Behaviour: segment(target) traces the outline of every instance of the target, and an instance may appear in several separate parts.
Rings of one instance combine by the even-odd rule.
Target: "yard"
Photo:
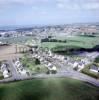
[[[94,78],[99,79],[99,73],[97,73],[90,71],[90,66],[95,65],[97,65],[97,63],[93,63],[91,64],[90,64],[86,66],[85,65],[85,69],[84,67],[81,72],[90,76]],[[97,67],[99,67],[98,65]]]
[[[39,63],[41,62],[37,59],[33,58],[28,58],[26,54],[21,60],[21,61],[23,65],[24,66],[28,69],[33,73],[46,73],[48,69],[43,65]]]
[[[4,84],[0,84],[0,100],[99,100],[99,89],[98,87],[94,87],[88,84],[81,81],[76,80],[67,78],[50,78],[48,79],[36,79],[24,81],[17,82]]]

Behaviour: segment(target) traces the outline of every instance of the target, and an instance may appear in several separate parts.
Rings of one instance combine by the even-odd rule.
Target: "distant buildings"
[[[44,38],[45,37],[52,36],[56,37],[58,33],[58,36],[66,36],[71,35],[69,36],[74,35],[99,35],[98,32],[99,34],[99,25],[95,24],[97,25],[93,24],[92,25],[90,24],[70,24],[66,25],[62,25],[48,26],[36,27],[26,28],[22,28],[16,29],[9,31],[0,31],[0,37],[11,37],[26,36],[39,36]]]
[[[0,46],[4,46],[7,45],[5,46],[9,45],[9,43],[0,41]]]

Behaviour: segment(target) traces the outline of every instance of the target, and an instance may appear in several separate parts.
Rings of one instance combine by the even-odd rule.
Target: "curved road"
[[[38,74],[31,76],[21,76],[17,71],[11,59],[10,61],[9,59],[8,64],[9,64],[11,68],[12,76],[11,78],[7,78],[7,79],[0,80],[0,83],[2,83],[18,80],[22,80],[36,78],[41,78],[56,77],[66,77],[80,80],[86,82],[87,82],[95,86],[99,87],[99,80],[97,80],[91,77],[84,74],[80,73],[76,71],[70,70],[64,70],[63,66],[64,68],[64,64],[63,64],[60,62],[56,60],[57,61],[53,60],[53,64],[54,64],[61,67],[62,69],[63,67],[63,70],[59,70],[57,74],[53,74],[49,75],[45,74]]]

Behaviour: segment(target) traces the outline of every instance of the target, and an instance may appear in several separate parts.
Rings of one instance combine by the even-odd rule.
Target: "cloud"
[[[61,9],[68,10],[80,10],[80,6],[76,4],[70,4],[72,5],[59,3],[58,5],[57,3],[57,7]]]
[[[84,9],[93,10],[99,10],[99,3],[88,3],[84,5],[83,6]]]
[[[50,0],[0,0],[0,6],[4,7],[8,6],[19,5],[27,5],[25,6],[29,5],[32,5],[38,3],[46,3]]]
[[[40,14],[45,15],[47,14],[47,11],[44,11],[44,10],[40,12]]]
[[[7,7],[19,6],[17,7],[21,6],[19,7],[28,6],[33,7],[33,6],[37,7],[42,6],[47,6],[47,5],[51,7],[53,7],[53,10],[55,6],[60,9],[67,10],[99,10],[99,0],[0,0],[0,9],[9,8]]]
[[[61,3],[58,3],[57,6],[59,8],[65,8],[65,5]]]
[[[57,0],[57,7],[61,9],[68,10],[99,10],[99,0]]]

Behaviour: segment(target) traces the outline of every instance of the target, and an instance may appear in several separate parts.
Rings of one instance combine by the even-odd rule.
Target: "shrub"
[[[58,72],[56,70],[52,70],[51,72],[52,74],[56,74]]]
[[[97,58],[96,57],[94,62],[99,63],[99,55]]]
[[[46,73],[46,74],[50,74],[50,73],[49,69]]]

